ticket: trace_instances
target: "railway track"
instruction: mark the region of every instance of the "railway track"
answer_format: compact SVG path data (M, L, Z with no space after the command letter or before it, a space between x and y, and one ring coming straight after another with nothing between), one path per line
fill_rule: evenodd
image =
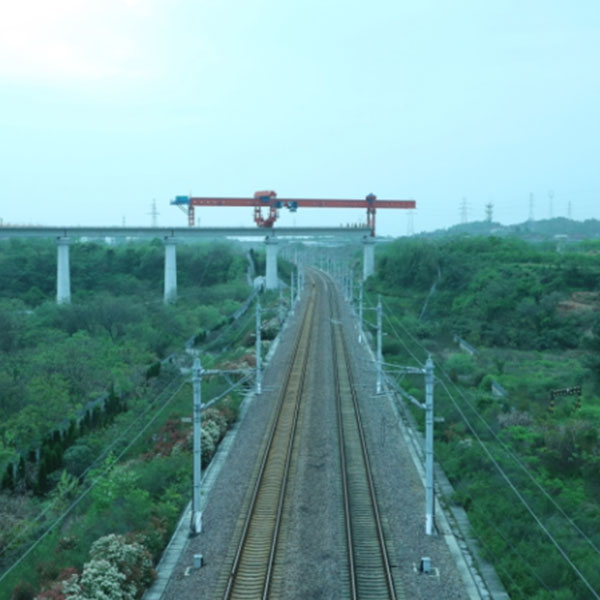
M338 425L342 488L350 586L350 598L387 599L396 599L397 595L378 505L358 403L347 344L344 336L338 295L330 292L331 330L333 342L333 356Z
M281 526L283 510L298 419L298 415L306 377L312 331L315 323L316 301L314 291L310 296L290 365L278 404L278 413L271 429L256 479L247 513L223 597L224 599L269 598L273 567Z
M318 288L327 295L329 301L320 303L327 314L328 329L333 351L333 392L331 400L336 402L340 460L339 479L334 478L327 484L341 489L343 519L345 534L347 564L339 564L341 571L347 568L348 574L340 583L339 597L378 599L398 599L393 579L375 492L352 374L351 363L341 323L341 311L337 294L330 279L320 274L312 274L314 284L308 300L301 329L296 341L293 355L279 399L277 413L272 424L243 519L238 529L238 541L227 562L231 565L221 583L224 599L268 598L277 596L279 592L273 581L274 562L294 549L277 547L283 537L286 494L290 477L290 465L298 459L293 454L301 443L309 443L309 434L298 427L300 406L311 401L313 395L305 383L308 370L326 364L316 345ZM275 579L287 576L280 570ZM322 531L313 535L323 535Z

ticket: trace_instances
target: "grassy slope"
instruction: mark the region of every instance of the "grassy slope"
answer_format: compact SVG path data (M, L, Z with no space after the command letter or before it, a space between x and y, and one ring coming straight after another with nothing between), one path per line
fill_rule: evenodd
M396 244L381 260L377 278L370 282L371 293L382 292L387 309L385 359L407 364L415 361L410 352L423 361L427 350L435 352L440 382L436 388L436 411L446 420L436 431L436 452L457 491L456 498L466 509L488 555L514 598L588 598L591 594L540 529L475 438L480 437L488 451L595 589L600 589L596 551L574 528L569 518L600 548L600 451L597 434L600 421L598 354L599 324L598 313L591 309L565 310L574 295L598 291L600 259L587 251L562 255L528 246L516 240L471 239ZM557 399L553 412L548 411L551 389L583 385L582 408L569 397ZM451 337L457 331L481 351L475 359L461 353ZM491 378L498 380L510 392L507 399L498 399L489 392ZM437 278L442 273L423 320L418 318L433 281ZM420 382L407 379L403 383L415 396L422 397ZM546 495L535 484L542 485Z

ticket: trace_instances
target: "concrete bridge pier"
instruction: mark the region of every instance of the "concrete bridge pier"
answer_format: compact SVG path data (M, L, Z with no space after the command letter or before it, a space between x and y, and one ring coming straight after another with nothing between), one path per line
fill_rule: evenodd
M177 280L176 257L176 240L172 237L164 237L165 251L164 289L164 303L167 304L175 301L177 296Z
M374 274L375 270L374 252L375 248L375 239L367 237L363 241L363 281L365 280L370 276Z
M70 238L66 237L57 237L57 244L57 304L69 304L71 301L70 276L70 265L69 254Z
M278 241L272 238L267 237L265 238L266 252L266 289L277 289L279 284L278 279L277 261Z

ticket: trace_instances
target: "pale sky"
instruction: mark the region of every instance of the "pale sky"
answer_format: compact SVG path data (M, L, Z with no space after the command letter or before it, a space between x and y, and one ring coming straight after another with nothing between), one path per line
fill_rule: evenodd
M200 196L252 196L256 190L274 189L280 197L361 198L373 191L380 199L416 199L415 232L450 226L460 221L460 202L465 196L472 220L483 220L485 203L494 202L494 219L506 223L524 222L529 214L529 193L534 193L536 219L550 216L549 191L553 192L553 216L566 216L569 201L574 219L600 218L600 2L596 0L453 0L194 0L0 0L0 216L5 222L24 224L149 225L152 199L156 199L159 225L186 225L186 217L168 201L179 193ZM365 220L363 211L302 209L294 216L282 210L280 225L334 225ZM251 208L197 210L201 225L253 225ZM378 212L378 234L405 235L408 222L405 211Z

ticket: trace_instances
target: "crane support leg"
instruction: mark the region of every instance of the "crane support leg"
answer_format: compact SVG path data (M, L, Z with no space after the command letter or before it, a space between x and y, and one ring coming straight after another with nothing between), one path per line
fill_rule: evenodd
M363 281L367 279L370 276L374 274L375 270L374 252L375 246L375 241L371 238L365 236L363 243Z
M367 207L367 227L372 230L371 231L371 235L375 237L376 215L376 208L374 207Z

